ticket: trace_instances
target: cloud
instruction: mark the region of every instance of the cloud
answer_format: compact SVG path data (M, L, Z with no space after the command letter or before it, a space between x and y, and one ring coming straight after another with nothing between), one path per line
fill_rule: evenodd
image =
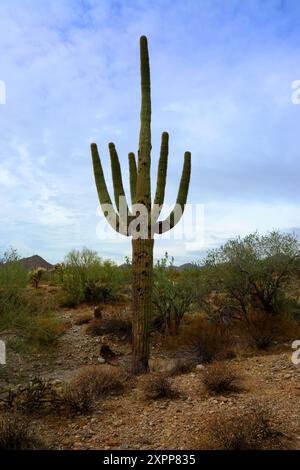
M299 34L300 5L292 1L222 0L145 2L140 0L114 1L51 0L47 3L30 0L4 0L1 4L0 29L0 79L6 83L6 104L0 106L1 145L0 150L0 235L3 246L14 243L25 255L40 251L56 262L69 248L85 245L98 249L100 253L118 259L129 253L128 240L119 244L114 241L100 243L96 236L98 202L93 180L88 143L97 140L110 190L112 189L107 143L115 140L124 173L124 184L128 188L127 153L137 150L139 125L139 67L138 36L148 34L150 49L153 115L152 136L153 140L152 175L155 182L161 131L170 131L170 150L166 202L171 205L176 197L184 151L192 150L192 175L189 202L206 204L206 246L212 246L231 236L248 230L299 226L299 183L300 163L296 140L299 133L300 107L291 103L291 82L299 78ZM166 248L187 261L197 253L197 245L188 249L175 240L156 242L158 255Z

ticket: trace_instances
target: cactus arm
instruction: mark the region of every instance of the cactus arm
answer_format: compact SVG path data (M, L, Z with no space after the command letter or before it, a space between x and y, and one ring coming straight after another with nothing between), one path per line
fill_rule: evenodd
M97 146L97 144L93 143L91 145L91 149L93 165L95 181L99 199L100 205L109 204L113 205L107 188L107 187L100 158Z
M109 150L111 162L111 167L113 183L114 191L115 204L120 215L120 198L123 198L124 208L126 212L126 216L128 217L129 211L125 193L123 185L122 178L121 169L118 155L114 143L109 143Z
M179 221L183 213L187 199L188 192L190 179L191 169L191 152L185 152L184 159L184 163L180 183L175 207L170 214L168 218L163 221L158 222L155 227L155 233L161 234L167 231L172 229ZM177 213L176 208L180 209Z
M140 39L140 59L141 81L141 102L140 123L141 121L139 140L138 163L138 168L136 194L136 202L139 204L144 204L150 214L151 208L151 191L150 172L151 136L151 103L150 80L150 74L149 59L147 39L144 35Z
M137 167L136 163L135 154L131 151L128 155L129 165L130 181L130 185L131 199L132 205L135 204L136 196L137 173Z
M97 145L95 143L91 143L91 150L93 165L94 174L96 186L98 194L99 201L104 214L107 220L112 227L118 232L124 235L128 236L128 227L120 220L119 215L115 212L107 187L100 158L98 151ZM109 211L107 211L107 207L109 207Z
M166 181L167 172L168 156L169 149L168 146L169 140L169 136L167 132L163 132L162 135L161 140L160 155L158 168L157 179L156 191L154 201L154 206L152 210L152 223L156 222L159 216L164 202Z

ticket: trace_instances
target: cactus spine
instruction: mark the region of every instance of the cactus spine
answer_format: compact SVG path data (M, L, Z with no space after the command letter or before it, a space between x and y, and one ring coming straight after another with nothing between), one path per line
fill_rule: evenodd
M153 207L151 200L151 183L150 176L151 154L151 105L150 72L147 38L143 35L140 39L141 100L140 128L138 156L137 163L134 153L129 153L130 189L132 206L141 205L146 209L147 219L146 236L133 236L132 243L133 300L133 341L132 372L137 374L147 371L150 348L150 327L152 307L153 259L154 233L160 234L174 227L181 217L186 203L189 185L191 168L191 153L185 151L183 169L176 204L168 218L163 221L158 220L164 200L167 171L169 133L163 132L161 139L161 144L156 189ZM124 191L118 154L113 143L109 143L109 149L114 189L114 194L117 211L113 209L111 199L108 192L96 143L91 143L91 149L95 180L99 198L100 204L109 223L119 232L127 236L132 235L131 224L137 221L137 217L129 210ZM120 211L120 197L125 203L125 210L126 216L124 219L124 210Z

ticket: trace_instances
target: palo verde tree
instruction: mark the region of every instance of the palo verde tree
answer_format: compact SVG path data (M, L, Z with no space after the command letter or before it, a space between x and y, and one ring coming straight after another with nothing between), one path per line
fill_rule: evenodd
M298 265L300 258L299 242L293 234L286 234L275 230L265 235L261 235L257 232L248 235L243 238L239 237L229 240L222 247L210 251L205 259L202 272L206 287L211 289L206 294L219 293L216 313L225 320L242 319L249 323L249 310L256 310L272 316L285 312L291 303L288 293L297 275ZM208 306L212 307L213 303L210 294L205 306L205 295L200 301L200 305L209 314Z
M191 153L185 151L183 169L176 203L168 218L162 221L158 221L164 201L167 171L169 137L167 132L163 132L161 139L160 157L158 167L157 184L153 204L151 197L151 181L150 177L151 155L151 105L150 72L147 38L143 35L140 39L141 100L140 125L138 156L137 161L134 153L129 153L130 188L132 208L129 210L123 186L121 171L118 155L114 143L109 143L109 149L111 164L116 211L113 207L107 187L96 143L91 143L91 149L95 180L100 203L106 218L116 231L132 238L133 307L133 353L132 372L137 374L147 371L150 348L150 328L152 309L153 266L153 250L155 234L161 234L173 228L180 218L182 214L186 203L189 185L191 168Z

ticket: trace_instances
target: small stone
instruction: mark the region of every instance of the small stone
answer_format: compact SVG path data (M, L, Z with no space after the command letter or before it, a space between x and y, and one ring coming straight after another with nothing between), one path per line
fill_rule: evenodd
M205 366L201 364L197 364L199 365L196 365L196 370L204 370L205 368Z
M104 364L106 362L104 358L100 356L98 359L98 361L100 364Z
M219 398L221 401L226 402L230 400L226 397L221 395Z

